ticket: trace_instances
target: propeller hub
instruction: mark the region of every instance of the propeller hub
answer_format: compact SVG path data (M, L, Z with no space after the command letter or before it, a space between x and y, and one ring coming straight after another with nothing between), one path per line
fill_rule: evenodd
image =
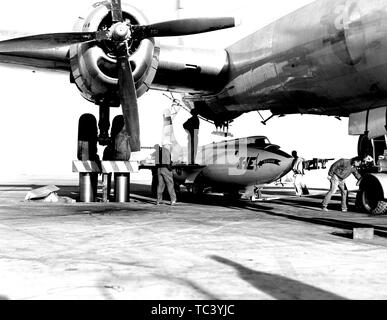
M113 26L113 30L112 35L113 39L119 41L123 41L129 38L131 35L130 29L128 25L124 23L118 23Z

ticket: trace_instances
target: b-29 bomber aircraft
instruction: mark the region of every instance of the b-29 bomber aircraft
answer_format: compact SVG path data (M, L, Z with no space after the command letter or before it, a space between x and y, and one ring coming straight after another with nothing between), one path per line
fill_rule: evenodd
M125 125L132 152L141 149L137 99L149 89L167 90L181 93L185 104L220 127L244 113L256 110L269 110L275 115L298 114L315 114L349 118L349 132L359 136L359 155L370 153L377 161L379 172L367 174L360 184L360 192L364 208L373 213L384 213L387 209L387 191L386 166L379 161L386 161L385 151L387 87L387 0L317 0L293 12L223 49L204 49L158 44L157 37L180 36L234 27L235 21L231 18L209 18L187 19L150 24L142 12L117 0L97 2L87 15L79 18L77 32L38 35L5 40L0 42L0 62L68 71L72 82L77 86L83 97L100 107L99 139L102 144L108 140L109 108L121 105L125 121ZM379 136L385 139L381 148ZM377 149L373 141L374 137L378 143Z

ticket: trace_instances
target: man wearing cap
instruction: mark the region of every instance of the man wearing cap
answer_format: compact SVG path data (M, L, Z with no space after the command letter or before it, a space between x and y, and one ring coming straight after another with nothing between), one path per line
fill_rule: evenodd
M304 181L304 174L305 174L303 165L304 159L301 157L299 157L297 151L292 151L292 155L294 159L293 161L293 165L292 169L294 174L294 185L296 193L296 195L300 197L303 195L308 195L309 193L308 189Z
M342 200L341 204L343 212L347 212L347 206L348 190L346 186L345 181L352 173L358 181L361 177L361 176L357 169L361 163L361 158L356 157L351 159L341 159L335 162L331 167L328 173L328 180L330 180L330 190L326 195L322 204L322 211L328 211L327 206L330 201L333 194L339 189L341 190Z
M171 144L164 144L162 147L157 144L155 147L155 163L157 168L157 176L158 180L157 191L157 205L159 205L162 201L164 189L166 185L169 195L170 195L171 205L176 205L176 194L174 188L174 184L172 171L171 152L170 154Z

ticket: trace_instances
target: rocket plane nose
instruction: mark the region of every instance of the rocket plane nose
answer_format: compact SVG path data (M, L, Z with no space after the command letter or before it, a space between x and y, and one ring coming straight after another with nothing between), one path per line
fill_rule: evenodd
M288 158L284 158L281 165L283 172L281 176L281 178L287 174L291 171L293 166L293 162L294 158L292 157Z
M279 174L278 180L279 179L280 179L286 175L292 170L294 158L290 155L283 151L279 149L278 149L277 153L281 155L280 167L278 168Z

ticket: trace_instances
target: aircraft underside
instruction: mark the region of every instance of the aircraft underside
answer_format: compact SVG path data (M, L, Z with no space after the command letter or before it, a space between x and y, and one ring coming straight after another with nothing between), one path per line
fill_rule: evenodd
M227 84L215 94L197 95L185 97L186 101L214 118L224 118L255 110L270 110L274 114L313 114L337 116L348 116L352 113L387 105L387 62L386 58L387 46L387 1L374 1L318 0L254 33L227 48L229 69Z

